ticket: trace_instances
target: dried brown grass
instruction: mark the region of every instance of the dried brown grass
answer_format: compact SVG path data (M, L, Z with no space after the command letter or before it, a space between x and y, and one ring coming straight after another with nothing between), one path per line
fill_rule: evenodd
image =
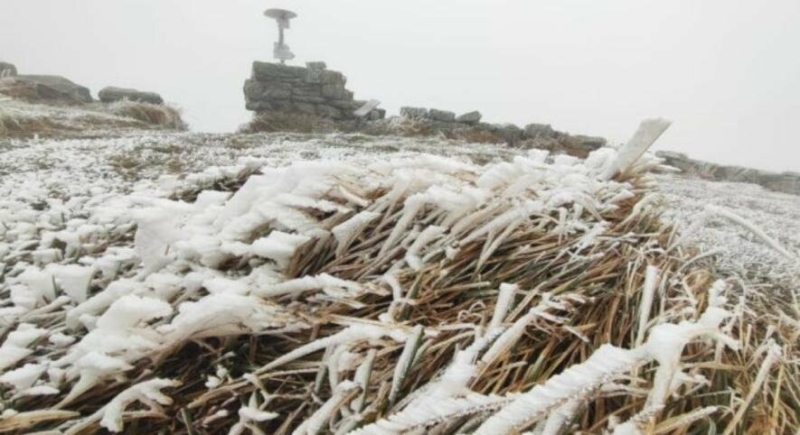
M150 126L174 130L185 130L189 127L182 119L180 111L173 107L166 105L159 105L140 102L121 101L116 103L112 103L109 108L110 112L116 115L134 119L142 122Z
M658 209L632 212L650 188L633 173L634 195L598 217L610 224L593 245L581 250L581 234L555 234L558 214L531 215L526 222L502 234L490 233L462 244L456 253L431 252L422 268L391 269L409 302L398 305L397 320L408 329L415 324L432 329L468 323L485 327L491 320L500 284L513 283L519 286L508 320L514 321L542 301L543 293L566 298L564 308L554 313L566 320L562 324L539 319L528 325L518 341L488 364L479 366L480 374L467 385L474 392L487 395L525 391L586 360L603 344L629 349L635 347L638 330L650 326L639 324L646 267L658 267L659 279L648 323L671 322L685 318L686 311L702 311L709 303L707 290L717 277L710 261L690 262L696 251L672 246L675 229L661 222ZM236 410L260 393L269 398L269 410L283 416L258 425L265 434L289 434L338 393L331 387L326 355L321 348L272 369L266 366L307 344L331 337L353 324L379 324L379 316L397 302L380 280L409 249L408 242L384 249L403 212L403 199L387 202L389 191L368 191L369 205L363 209L381 213L379 218L361 230L353 242L342 250L330 236L313 239L296 252L287 270L288 278L327 274L363 284L372 290L354 298L318 298L308 295L289 295L276 298L312 327L282 334L196 340L154 360L139 362L134 378L162 377L181 380L182 386L170 393L175 400L162 414L141 415L129 422L125 433L222 434L237 420ZM746 303L728 332L742 345L738 351L702 341L693 342L684 350L680 363L689 373L706 377L708 383L683 386L674 392L676 397L644 423L647 433L697 434L716 433L796 433L800 427L800 370L798 364L798 302L791 294L742 293L747 287L731 280ZM347 352L359 355L377 351L365 388L351 391L345 400L364 394L368 406L361 410L359 425L377 420L399 409L416 389L436 379L458 351L469 346L475 336L456 327L422 338L395 391L393 385L401 355L408 352L403 344L384 339L354 344ZM621 390L589 391L562 433L603 433L612 421L631 419L644 405L656 367L651 362L616 380ZM422 433L470 433L486 415L484 408L434 423ZM114 384L92 390L69 408L85 415L104 405L121 387ZM229 367L229 381L209 391L200 373L211 373L220 362ZM439 218L436 207L425 207L407 226L429 226ZM784 351L774 364L765 366L767 345L773 339ZM329 228L351 217L351 212L315 216ZM710 406L718 407L711 417L692 419L693 411ZM234 259L224 269L246 273L249 264ZM336 373L341 380L354 377L355 366ZM331 417L321 432L332 433L337 417ZM28 404L45 399L22 399L21 410ZM250 372L257 374L258 381L242 377ZM229 188L236 189L243 180L236 180ZM13 425L0 423L0 432ZM82 434L97 430L93 425Z

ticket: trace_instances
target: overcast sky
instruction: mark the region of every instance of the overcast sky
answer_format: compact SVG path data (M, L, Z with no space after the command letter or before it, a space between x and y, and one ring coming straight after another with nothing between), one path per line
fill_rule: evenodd
M428 106L460 112L478 109L489 122L548 123L561 131L604 136L615 142L625 141L643 117L663 116L674 122L657 147L685 152L696 158L775 170L800 170L800 0L600 0L456 0L289 0L280 2L247 0L0 0L0 59L16 64L20 73L61 74L96 91L105 86L114 85L156 91L182 108L194 131L231 131L249 119L241 88L254 60L269 60L277 32L275 23L261 14L268 7L290 8L299 14L285 36L296 57L294 65L319 59L348 76L348 86L359 99L378 98L391 115L403 105Z

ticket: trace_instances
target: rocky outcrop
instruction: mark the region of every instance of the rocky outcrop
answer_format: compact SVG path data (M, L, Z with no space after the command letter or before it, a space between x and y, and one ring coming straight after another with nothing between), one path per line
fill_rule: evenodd
M296 113L338 120L355 119L353 112L364 105L365 101L355 100L353 92L345 88L347 79L341 72L328 70L324 62L309 62L303 67L257 61L253 63L252 76L244 82L244 92L247 110L259 112L275 112ZM375 108L364 117L368 119L382 119L386 112Z
M89 88L77 84L61 76L47 75L19 75L13 78L19 84L28 86L34 90L36 95L43 100L57 100L67 102L75 102L86 103L93 101Z
M400 115L405 118L412 119L428 119L429 112L426 108L403 106L400 110Z
M681 170L684 175L716 181L740 182L756 184L771 190L800 196L800 174L791 172L778 173L730 165L720 165L708 162L692 159L681 153L666 151L660 151L655 154L664 160L667 165Z
M9 77L13 77L17 75L17 70L15 65L6 62L0 61L0 78Z
M25 75L18 75L0 79L0 93L10 97L33 103L64 105L82 104L92 102L92 98L88 88L78 85L63 77L57 76Z
M431 133L442 133L448 137L485 142L504 142L512 146L547 149L554 152L562 152L581 157L587 156L590 152L606 145L606 140L599 137L572 135L554 130L550 125L534 123L529 124L522 128L510 123L481 123L482 114L477 111L468 112L456 117L453 112L430 108L405 106L400 108L400 117L425 124Z
M139 91L134 89L121 88L115 87L105 87L98 93L98 97L101 102L110 103L125 100L136 102L141 102L159 105L163 103L163 99L158 93L152 92Z
M456 119L457 122L466 124L471 125L477 124L482 119L482 114L478 111L471 111L458 116Z
M455 114L454 112L435 109L431 109L428 113L430 119L440 122L455 122L456 120Z

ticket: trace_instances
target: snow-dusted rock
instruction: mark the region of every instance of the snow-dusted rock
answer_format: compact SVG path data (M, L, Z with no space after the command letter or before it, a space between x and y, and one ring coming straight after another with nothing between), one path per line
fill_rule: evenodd
M8 77L12 77L17 75L17 71L16 66L12 64L4 61L0 61L0 78Z
M478 111L472 111L459 115L456 119L456 121L461 123L473 125L479 123L483 115Z
M159 94L152 92L141 91L133 89L114 87L106 87L99 91L98 96L101 102L108 103L124 100L154 104L163 104L163 99Z

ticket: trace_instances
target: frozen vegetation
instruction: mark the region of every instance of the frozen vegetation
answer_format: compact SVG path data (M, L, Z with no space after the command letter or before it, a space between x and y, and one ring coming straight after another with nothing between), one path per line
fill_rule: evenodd
M499 146L456 143L445 139L295 134L217 135L154 132L68 140L0 140L0 334L1 432L93 433L100 429L129 433L381 434L736 433L795 433L800 427L799 309L797 302L800 205L795 197L767 192L755 186L704 182L665 175L659 160L644 151L666 125L654 120L623 149L601 148L585 160Z

